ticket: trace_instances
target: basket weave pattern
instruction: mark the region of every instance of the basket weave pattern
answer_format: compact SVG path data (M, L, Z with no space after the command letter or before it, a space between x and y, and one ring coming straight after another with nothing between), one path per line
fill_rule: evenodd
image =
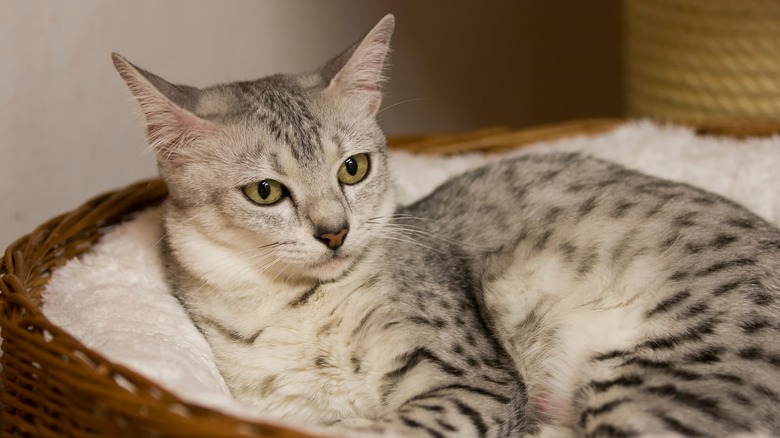
M71 259L86 251L112 226L133 217L136 212L162 202L168 192L160 180L139 182L124 189L98 196L71 212L55 217L10 245L0 260L0 327L2 331L2 420L3 436L58 437L152 436L159 437L260 437L293 438L311 436L295 430L275 425L248 421L185 402L157 384L95 353L46 318L40 310L41 293L53 271ZM462 134L396 137L390 140L391 146L408 151L445 154L469 151L499 151L534 142L611 130L622 122L615 120L586 120L519 130L496 128ZM726 134L766 134L780 132L780 123L757 125L714 125L702 127L702 131Z
M650 116L684 120L762 119L775 120L780 118L780 2L775 0L625 0L625 31L626 95L629 114L633 116Z

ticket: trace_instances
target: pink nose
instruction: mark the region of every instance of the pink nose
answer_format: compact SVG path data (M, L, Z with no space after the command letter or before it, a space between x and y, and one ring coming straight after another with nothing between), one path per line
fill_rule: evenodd
M336 233L324 233L318 236L314 237L321 242L326 245L331 249L336 249L340 247L343 243L348 231L347 227Z

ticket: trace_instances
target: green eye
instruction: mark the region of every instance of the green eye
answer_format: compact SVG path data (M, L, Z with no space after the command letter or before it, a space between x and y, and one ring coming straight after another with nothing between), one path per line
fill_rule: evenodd
M284 186L277 181L268 179L246 185L242 189L245 195L254 202L261 205L270 205L279 201L285 194L286 190Z
M369 168L369 162L368 155L363 153L351 156L344 161L340 167L337 174L339 181L348 185L356 184L364 178L368 172Z

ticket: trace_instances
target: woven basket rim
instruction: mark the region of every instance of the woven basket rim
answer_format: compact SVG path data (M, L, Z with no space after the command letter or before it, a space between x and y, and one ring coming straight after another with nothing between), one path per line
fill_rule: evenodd
M283 426L257 421L249 421L187 402L141 375L91 350L64 330L49 321L40 310L40 295L52 272L69 260L87 251L111 227L132 217L139 211L161 203L168 191L160 179L151 179L96 196L75 209L52 218L9 245L0 259L0 326L3 336L1 363L3 390L0 400L5 406L2 412L3 432L25 436L53 435L104 436L109 433L122 435L152 432L161 436L199 436L310 437L306 433ZM626 119L587 119L516 129L497 127L462 133L390 137L387 142L395 149L420 153L449 154L464 152L495 152L541 141L549 141L577 135L591 135L610 131L625 123ZM780 121L765 121L730 121L684 124L696 129L697 134L742 137L780 134ZM104 412L85 401L91 397L103 397L97 404ZM81 410L63 405L82 404Z

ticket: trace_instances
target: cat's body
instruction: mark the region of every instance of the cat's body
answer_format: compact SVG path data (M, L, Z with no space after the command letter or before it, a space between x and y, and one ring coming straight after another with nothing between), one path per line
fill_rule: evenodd
M362 41L312 74L274 77L199 90L174 86L116 57L118 69L141 102L149 124L149 137L172 195L166 205L166 244L170 277L177 294L211 344L221 372L236 397L287 419L420 436L519 436L524 432L550 436L720 435L749 432L780 435L780 348L775 341L780 325L780 232L738 206L697 189L648 177L599 160L572 155L521 158L480 168L450 181L416 204L396 210L387 169L384 139L374 120L379 101L378 83L393 23L387 17Z
M529 390L528 422L550 423L561 427L545 429L557 437L569 429L592 436L633 436L640 433L725 436L741 432L780 435L780 231L728 200L685 185L657 179L602 161L575 155L529 156L484 167L446 183L431 196L406 210L407 214L427 219L415 223L431 234L446 236L467 246L487 246L488 250L468 250L474 260L472 271L480 278L485 307L495 332L510 353Z

